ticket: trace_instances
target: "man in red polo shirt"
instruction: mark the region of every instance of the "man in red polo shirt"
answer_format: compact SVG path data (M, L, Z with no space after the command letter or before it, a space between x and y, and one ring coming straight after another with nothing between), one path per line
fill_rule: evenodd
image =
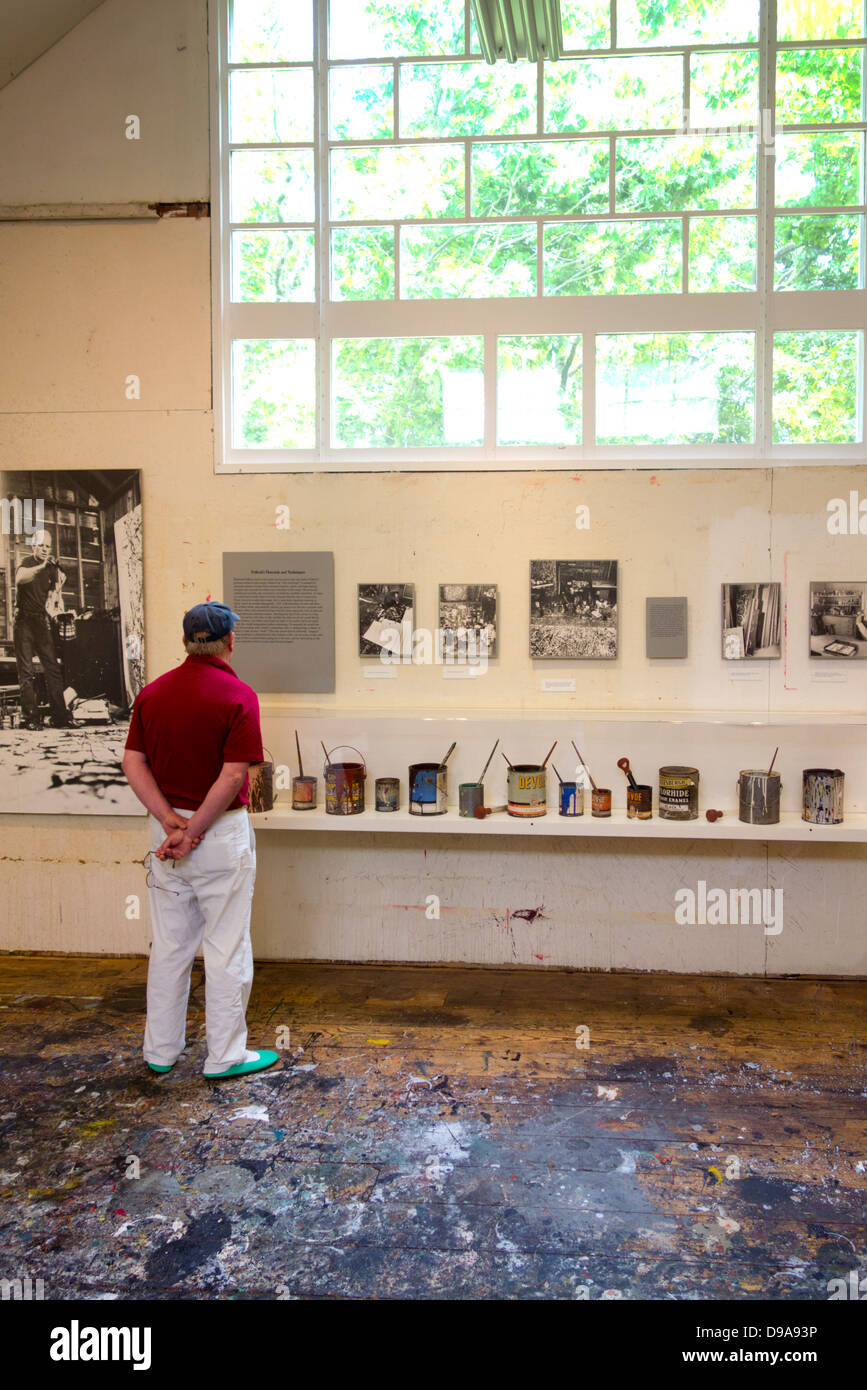
M255 841L247 806L248 766L263 759L257 695L227 663L234 646L235 613L221 602L207 602L191 608L182 619L186 662L146 685L135 700L122 768L135 794L150 812L151 854L148 882L153 936L147 981L147 1017L143 1055L153 1072L170 1072L185 1045L185 1026L192 962L201 947L205 964L207 1056L203 1073L210 1077L239 1076L264 1069L279 1060L276 1051L248 1051L245 1014L253 977L250 916L256 866Z

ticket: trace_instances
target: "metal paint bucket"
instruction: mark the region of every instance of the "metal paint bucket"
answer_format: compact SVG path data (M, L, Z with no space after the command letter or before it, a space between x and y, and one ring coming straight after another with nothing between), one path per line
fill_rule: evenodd
M395 777L382 777L375 780L375 811L380 812L393 812L399 810L399 779Z
M584 812L584 786L575 782L563 781L559 787L559 815L564 816L581 816Z
M612 794L610 789L601 788L597 788L592 791L591 802L591 815L598 818L606 818L611 816L612 802Z
M310 776L295 776L292 782L292 809L299 810L316 809L317 803L317 796L318 778Z
M652 787L648 784L639 784L635 787L629 786L627 790L627 817L631 819L635 818L645 820L652 818Z
M365 788L366 766L365 762L331 762L331 752L325 766L325 786L326 814L348 815L362 813L365 808ZM346 747L358 753L363 759L363 755L351 745L339 745L336 747Z
M409 810L412 815L438 815L445 814L447 807L447 768L441 764L429 762L409 766Z
M474 817L476 808L484 805L484 787L482 783L465 783L459 785L459 815L463 817Z
M508 814L525 818L546 815L547 809L546 769L540 765L514 765L509 768L508 777Z
M674 765L659 767L658 812L660 818L675 820L690 820L698 818L699 771L695 768Z
M274 765L272 761L264 761L259 763L253 763L249 765L248 802L248 810L250 814L260 813L272 810L274 805Z
M844 819L844 772L839 769L812 768L803 770L803 801L802 820L814 824L841 824Z
M769 772L764 769L747 769L740 771L738 782L739 806L739 821L749 824L767 825L780 823L780 794L782 786L779 772Z

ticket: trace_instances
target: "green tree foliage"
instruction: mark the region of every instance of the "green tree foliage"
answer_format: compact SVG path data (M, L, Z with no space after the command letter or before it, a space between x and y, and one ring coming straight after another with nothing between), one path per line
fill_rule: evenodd
M799 333L779 333L775 335L773 363L774 420L774 440L781 443L854 442L856 438L856 373L860 365L857 334L850 331L812 331Z
M691 54L689 106L694 135L677 134L683 102L681 58L669 55L564 60L541 68L528 64L489 66L466 59L462 0L332 0L330 57L381 61L331 69L331 137L346 143L332 154L331 216L339 222L416 218L417 227L337 227L331 235L331 294L337 299L440 298L681 292L685 256L693 292L753 292L756 287L756 219L758 140L748 133L709 133L701 127L757 121L758 50ZM822 214L816 209L857 205L863 194L863 135L848 131L786 132L786 125L863 121L864 51L833 47L833 39L860 36L859 0L778 0L780 37L829 40L828 47L783 50L777 55L775 289L857 289L864 219L858 214ZM335 344L335 442L362 447L446 443L443 382L480 371L478 340L357 338ZM857 375L850 335L792 334L779 349L780 438L848 436L855 413ZM714 373L719 409L712 429L687 430L683 442L747 442L753 438L754 375L739 346L728 358L719 338L684 334L636 337L615 369L682 383L686 372ZM618 0L618 40L624 46L756 42L759 0ZM309 292L308 247L299 233L281 240L247 237L239 248L245 299L302 299ZM560 413L569 438L580 437L580 339L573 334L503 339L501 367L563 378ZM294 154L262 160L259 194L246 202L247 221L283 220L305 194L306 170ZM609 43L607 0L562 0L566 45L592 50ZM608 138L569 140L570 134L618 129L614 158L615 211L637 217L607 222L610 148ZM275 429L273 395L248 413L250 430L264 436ZM265 30L245 38L247 61L269 57ZM399 68L399 91L383 58L410 55L420 62ZM272 16L273 42L285 49L291 40ZM395 135L399 147L376 146L375 140ZM676 213L712 212L687 218L687 236ZM446 147L421 143L431 135L450 142ZM539 127L562 140L538 140ZM536 226L539 216L549 219L537 241ZM466 208L478 222L460 223ZM465 164L464 138L473 138ZM816 354L828 354L827 373Z

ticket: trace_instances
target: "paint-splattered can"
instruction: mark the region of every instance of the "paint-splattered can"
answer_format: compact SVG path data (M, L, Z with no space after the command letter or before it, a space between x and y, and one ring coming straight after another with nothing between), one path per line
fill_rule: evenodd
M292 809L299 810L316 809L317 801L318 778L310 776L295 776L292 783Z
M547 814L546 769L540 765L512 765L508 773L508 801L507 810L509 815L521 817L537 817Z
M596 788L592 791L591 802L591 816L599 818L607 818L611 816L612 804L612 796L611 789L601 788Z
M627 817L645 820L652 818L652 787L648 784L639 784L634 787L630 786L627 789Z
M393 812L399 810L399 789L400 785L398 777L380 777L375 780L375 811L380 812Z
M559 785L559 815L564 816L581 816L584 812L584 787L575 782L565 781Z
M659 768L658 805L659 818L675 820L690 820L699 818L699 771L692 767L672 765Z
M780 823L780 794L782 785L780 773L759 769L740 770L738 782L739 806L739 820L748 824L768 825Z
M844 772L839 769L812 768L803 770L803 801L802 820L814 824L841 824L844 819Z
M459 815L463 817L474 817L476 808L484 805L484 785L480 783L465 783L459 785Z
M447 809L447 767L441 764L423 763L409 766L409 810L412 815L438 815L445 814Z
M365 762L330 762L331 753L325 767L326 804L326 813L342 815L361 814L365 808L365 788L366 766ZM360 751L347 745L353 751Z
M273 810L274 800L273 782L274 778L274 763L269 761L258 762L249 765L248 810L252 814Z

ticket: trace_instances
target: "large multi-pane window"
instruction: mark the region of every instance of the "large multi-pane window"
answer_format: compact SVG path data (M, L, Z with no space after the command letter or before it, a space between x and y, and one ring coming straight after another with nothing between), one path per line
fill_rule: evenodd
M865 172L867 0L561 0L565 54L559 62L484 63L467 0L211 0L215 80L215 377L219 467L273 469L570 465L577 459L841 458L863 456L865 373Z

